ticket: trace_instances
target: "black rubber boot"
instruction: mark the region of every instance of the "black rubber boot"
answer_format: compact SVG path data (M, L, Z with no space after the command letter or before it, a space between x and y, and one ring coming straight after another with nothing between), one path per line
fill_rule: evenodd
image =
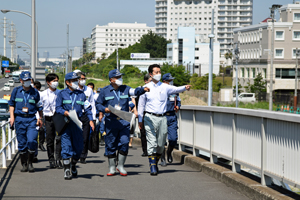
M77 169L76 168L76 163L79 161L72 158L71 161L71 171L73 178L77 177L78 173Z
M161 156L161 165L162 167L166 167L167 165L165 158L165 147L164 149Z
M70 163L69 159L65 159L67 160L64 160L64 179L67 180L71 180L72 179L72 175L70 169Z
M174 148L174 146L170 146L169 144L167 151L167 159L169 163L172 163L173 162L172 153L172 152Z
M32 164L33 162L35 152L28 152L28 171L31 172L35 172L35 170Z
M55 162L54 158L51 158L49 161L49 168L52 169L53 169L57 167Z
M28 158L27 157L27 153L20 153L20 159L22 167L23 168L19 171L23 172L27 172L28 170L28 166L27 162Z

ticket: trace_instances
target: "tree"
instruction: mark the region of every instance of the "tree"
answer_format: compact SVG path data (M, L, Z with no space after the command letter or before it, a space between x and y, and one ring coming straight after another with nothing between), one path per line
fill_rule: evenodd
M124 73L124 78L139 77L142 75L141 70L140 72L139 68L136 67L131 65L125 65L124 68L121 69L121 73Z
M190 80L190 84L191 84L193 89L206 90L208 90L208 86L210 84L208 83L209 75L208 73L201 77L198 77L198 74L194 73ZM213 80L212 85L214 93L215 92L219 92L222 85L222 83L221 82L216 80L216 76L217 75L213 74Z
M172 76L175 77L174 81L174 85L177 86L185 85L189 83L191 77L189 73L185 71L185 67L181 65L177 66L176 64L174 67L171 65L169 65L166 63L165 62L161 68L161 71L162 75L167 73L171 73Z
M104 59L105 59L107 54L106 53L102 53L101 56L102 61Z
M258 94L259 93L266 92L266 81L263 81L263 77L262 76L260 72L254 80L254 82L252 85L249 80L248 83L246 87L245 87L247 90L249 92Z
M224 54L224 56L226 60L231 59L232 59L232 52L228 52Z
M96 60L98 64L100 63L101 59L98 57Z

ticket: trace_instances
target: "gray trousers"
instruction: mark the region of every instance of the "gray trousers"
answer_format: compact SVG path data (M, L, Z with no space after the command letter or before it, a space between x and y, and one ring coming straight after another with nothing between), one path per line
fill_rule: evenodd
M156 153L158 154L162 154L166 140L167 134L167 120L166 116L157 117L148 113L146 113L144 117L144 125L146 133L147 145L147 151L148 155L151 155Z

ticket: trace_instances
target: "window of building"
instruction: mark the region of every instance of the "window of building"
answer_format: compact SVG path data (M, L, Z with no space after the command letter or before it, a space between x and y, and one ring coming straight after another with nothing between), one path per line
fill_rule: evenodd
M108 46L108 44L105 45Z
M254 79L256 75L255 76L256 69L254 68L252 68L253 75L252 73L253 77Z
M283 58L284 56L284 49L275 49L275 58Z
M249 79L250 75L250 68L247 68L247 76Z
M243 78L244 76L244 68L241 68L242 76Z
M293 31L293 40L300 40L300 31Z
M276 71L275 78L282 79L295 79L295 68L289 68L291 69L283 68L276 68ZM298 79L300 76L300 69L298 69Z
M284 31L275 31L275 40L284 40Z
M300 13L294 13L294 21L296 22L300 22Z
M199 48L195 48L195 51L199 51Z
M264 73L264 78L266 78L266 69L263 69Z
M198 55L196 58L195 56L195 60L199 60L199 59Z
M109 29L106 29L106 33L108 30Z

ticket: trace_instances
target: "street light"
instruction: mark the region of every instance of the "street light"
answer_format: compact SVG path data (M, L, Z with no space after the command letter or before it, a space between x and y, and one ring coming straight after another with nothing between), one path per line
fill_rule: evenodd
M9 43L21 43L27 45L28 48L31 49L31 46L28 44L24 42L20 41L16 41L10 40ZM21 48L21 46L18 46L18 48Z
M126 45L121 43L122 44L118 44L117 42L114 43L109 44L112 46L116 46L116 51L117 55L116 59L117 63L117 69L120 70L119 66L119 62L118 59L119 61L118 56L118 45L122 46Z
M37 60L37 35L36 33L38 28L36 27L38 26L35 19L36 19L35 14L35 0L32 0L32 15L30 15L27 13L20 11L14 10L2 9L1 12L5 14L9 12L15 12L27 15L28 16L31 18L31 39L32 39L31 43L33 48L31 48L31 52L32 56L31 59L31 63L32 67L31 74L34 79L36 78L35 76L36 66L34 66L38 63Z
M272 19L272 27L271 44L271 58L270 75L270 85L269 106L269 110L272 111L273 109L273 77L273 68L274 50L274 35L275 33L274 28L274 24L275 10L280 8L282 5L277 4L273 4L271 8L270 9L271 13L270 15Z
M295 75L295 85L294 100L294 110L298 109L297 108L297 98L298 82L298 56L300 55L300 51L297 47L296 49L296 60Z

